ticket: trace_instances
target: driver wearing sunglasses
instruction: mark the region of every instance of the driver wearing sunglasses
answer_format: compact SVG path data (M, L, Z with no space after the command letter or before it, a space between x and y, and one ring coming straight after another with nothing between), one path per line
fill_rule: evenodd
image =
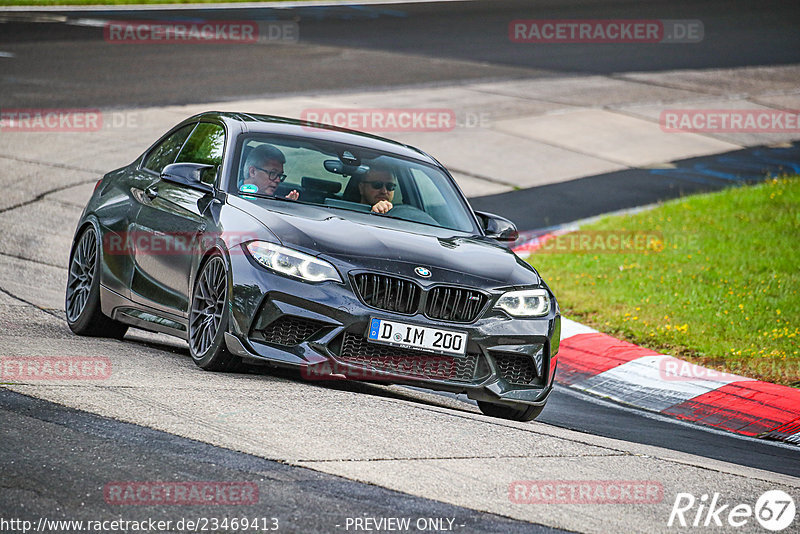
M382 214L386 213L394 207L392 203L397 183L392 175L388 170L377 168L372 168L360 182L358 186L361 197L361 203L372 206L372 212Z
M273 195L279 184L287 178L284 172L285 155L274 146L265 144L257 147L248 155L244 169L244 176L243 185L252 184L258 188L258 192L269 195ZM284 197L293 201L299 199L299 192L293 190Z

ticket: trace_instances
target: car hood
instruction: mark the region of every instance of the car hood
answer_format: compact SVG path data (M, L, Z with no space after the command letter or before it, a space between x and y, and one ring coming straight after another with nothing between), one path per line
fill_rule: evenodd
M254 202L247 211L261 221L285 246L348 263L352 267L374 268L379 264L385 270L407 273L407 269L390 268L392 264L409 264L413 268L419 266L431 269L437 279L437 272L448 271L464 283L493 282L497 285L538 285L541 281L535 270L505 247L487 238L390 219L378 220L376 215L353 213L353 219L344 218L341 213L323 208L299 204L292 205L285 210L265 209ZM454 276L447 276L452 281Z

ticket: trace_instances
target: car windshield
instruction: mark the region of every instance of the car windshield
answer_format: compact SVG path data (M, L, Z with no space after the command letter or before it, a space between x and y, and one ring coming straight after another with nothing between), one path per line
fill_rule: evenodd
M376 203L383 201L389 202L393 208L382 216L466 232L475 232L475 226L466 201L447 176L437 167L360 147L307 139L262 135L254 135L245 137L241 144L235 168L236 179L231 181L233 191L243 197L257 198L266 197L284 199L336 209L370 213Z

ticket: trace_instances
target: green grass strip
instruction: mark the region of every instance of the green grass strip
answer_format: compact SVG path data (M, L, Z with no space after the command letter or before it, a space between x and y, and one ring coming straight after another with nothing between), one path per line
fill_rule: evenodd
M581 228L576 236L561 236L528 259L550 284L559 300L563 314L609 334L708 367L776 383L800 386L800 296L800 177L775 178L755 186L742 187L675 200L636 215L608 217ZM635 244L622 254L614 236ZM630 235L645 238L638 248Z

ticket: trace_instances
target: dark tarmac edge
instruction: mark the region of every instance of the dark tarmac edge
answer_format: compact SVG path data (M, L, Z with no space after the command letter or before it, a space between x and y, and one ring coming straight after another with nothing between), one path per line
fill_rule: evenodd
M757 146L725 153L679 160L653 169L635 168L488 196L470 198L469 202L475 210L501 214L514 222L521 231L534 231L616 211L639 207L695 194L717 191L726 188L758 183L768 177L789 174L800 174L800 141L780 146Z
M417 497L375 486L218 447L144 427L99 416L14 392L0 386L0 464L4 473L0 487L0 518L38 521L40 517L70 520L173 520L203 517L278 517L281 532L346 532L346 518L411 518L411 531L417 531L413 524L420 518L442 519L445 527L451 518L454 532L529 533L552 533L564 531ZM259 488L257 504L236 506L116 505L105 503L103 489L108 483L133 481L226 481L255 483Z

